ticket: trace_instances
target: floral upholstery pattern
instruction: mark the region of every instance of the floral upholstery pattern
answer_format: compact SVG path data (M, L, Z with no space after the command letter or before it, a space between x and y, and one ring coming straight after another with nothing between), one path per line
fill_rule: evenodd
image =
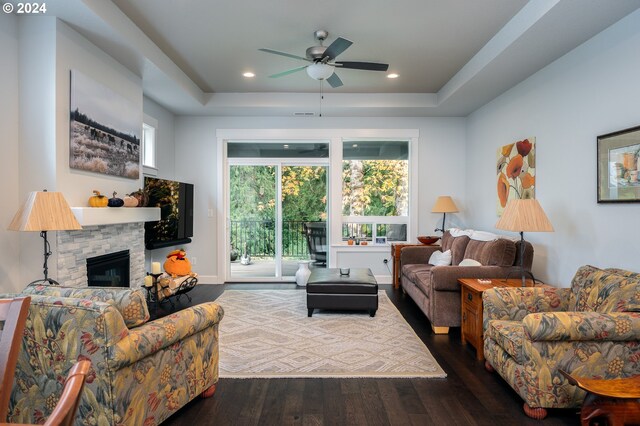
M523 362L522 344L524 339L523 326L521 322L515 321L504 321L494 320L487 332L491 338L497 342L500 346L505 351L520 364Z
M640 314L636 308L640 290L640 275L632 273L619 273L620 270L602 270L589 265L579 268L572 281L572 288L496 288L483 292L484 314L484 352L487 360L531 408L562 408L579 406L586 395L580 389L569 384L559 372L560 369L578 376L611 379L640 374Z
M37 284L33 284L26 287L22 292L24 294L63 297L92 300L111 304L120 312L124 319L126 325L130 328L143 324L148 321L150 317L144 293L141 288L101 287L71 287Z
M218 381L218 325L223 316L223 309L215 303L201 304L131 329L127 327L121 314L113 304L89 299L38 295L31 293L32 297L10 402L8 421L19 423L43 423L55 406L68 371L76 361L86 359L92 362L91 371L86 381L75 425L157 425L189 401ZM108 295L118 301L119 294Z

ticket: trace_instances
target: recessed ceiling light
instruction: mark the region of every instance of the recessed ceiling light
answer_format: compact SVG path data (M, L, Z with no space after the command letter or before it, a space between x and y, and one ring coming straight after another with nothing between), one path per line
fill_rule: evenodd
M247 78L251 78L255 77L255 74L252 72L246 72L242 74L243 76Z
M399 74L395 73L391 73L387 75L387 78L392 79L398 78L399 76Z

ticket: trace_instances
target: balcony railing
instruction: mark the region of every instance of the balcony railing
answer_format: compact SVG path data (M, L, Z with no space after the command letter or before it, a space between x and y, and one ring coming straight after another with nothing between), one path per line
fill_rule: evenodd
M245 252L245 248L252 257L275 257L275 221L241 220L243 221L230 221L230 227L231 245L241 254ZM282 233L283 257L304 259L309 258L308 247L306 239L303 230L303 224L309 221L284 221Z

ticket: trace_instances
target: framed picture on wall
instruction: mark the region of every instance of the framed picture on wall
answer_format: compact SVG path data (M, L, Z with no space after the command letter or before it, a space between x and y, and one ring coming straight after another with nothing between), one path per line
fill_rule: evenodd
M640 202L640 179L638 175L640 167L640 126L603 135L597 137L597 199L598 203Z
M497 152L497 215L501 216L509 200L516 199L531 199L535 198L536 179L536 137L529 137L500 147Z
M385 237L376 237L375 240L375 244L386 244L387 242L387 238Z
M140 172L140 137L142 126L142 109L129 99L79 72L72 69L71 78L70 126L69 165L72 169L138 180Z

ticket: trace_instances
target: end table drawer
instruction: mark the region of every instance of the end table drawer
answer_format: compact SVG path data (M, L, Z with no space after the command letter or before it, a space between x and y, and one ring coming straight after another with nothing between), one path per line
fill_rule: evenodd
M463 289L462 295L464 303L470 305L470 307L475 308L476 308L482 305L482 295L483 294L470 291L468 289L464 288Z

